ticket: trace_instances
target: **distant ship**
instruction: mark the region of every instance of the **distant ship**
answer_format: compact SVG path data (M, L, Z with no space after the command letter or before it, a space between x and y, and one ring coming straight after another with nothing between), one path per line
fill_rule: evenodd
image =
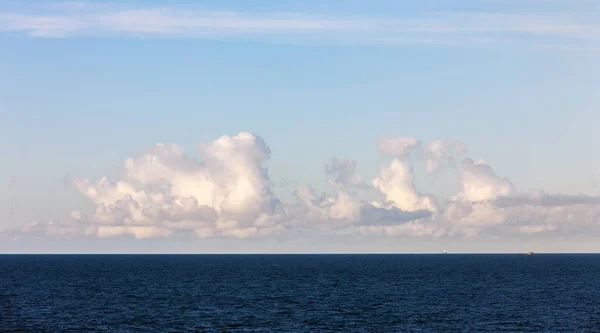
M525 253L526 256L530 256L534 254L534 253L530 251L530 252Z
M447 250L443 250L442 253L443 254L447 254L448 253Z

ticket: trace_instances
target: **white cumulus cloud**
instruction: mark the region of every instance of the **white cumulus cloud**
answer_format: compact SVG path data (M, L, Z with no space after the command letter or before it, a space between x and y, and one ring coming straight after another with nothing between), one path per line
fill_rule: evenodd
M405 211L429 210L436 213L439 209L436 199L431 195L418 192L414 184L413 173L412 167L406 162L398 159L394 159L390 166L383 166L380 171L380 175L374 179L372 183L374 187L380 190L385 195L385 202L379 203L375 203L376 206L383 207L389 206L398 208Z
M125 160L120 178L113 180L103 178L96 180L74 178L72 182L75 189L96 206L90 211L75 210L62 220L32 222L10 232L47 234L58 237L130 237L140 239L167 237L188 234L198 238L225 237L241 238L270 236L309 229L325 233L342 233L371 234L393 237L474 237L482 233L539 235L548 233L579 234L600 231L600 197L585 195L552 194L541 190L519 193L509 178L498 175L491 166L467 157L460 164L454 163L454 156L467 152L464 144L453 140L433 140L422 148L420 140L410 137L380 137L377 148L381 154L392 158L391 162L382 166L369 185L357 171L357 162L346 158L332 158L325 168L328 184L319 191L309 184L295 186L295 202L282 202L276 197L268 171L264 166L272 153L262 138L252 133L243 132L233 136L226 135L198 146L199 159L189 157L181 147L170 144L159 144ZM457 167L462 187L446 202L439 202L433 194L423 193L416 188L410 152L419 152L412 157L425 159L428 173L440 167ZM368 197L376 191L381 199Z
M490 166L481 161L475 162L468 158L462 161L462 191L460 194L461 197L468 201L474 202L491 200L501 196L508 196L514 194L516 191L513 185L508 178L501 177L497 175Z
M459 141L453 140L446 140L444 141L437 139L428 143L425 149L425 153L427 157L427 172L431 173L443 166L449 165L453 165L455 161L453 154L462 154L466 153L467 149L465 144Z
M95 211L85 215L79 214L77 220L93 229L98 237L107 237L130 234L138 238L165 237L179 231L194 232L198 235L229 236L242 238L272 232L278 229L277 223L269 222L269 217L276 216L279 203L272 192L267 170L261 165L270 157L270 150L261 138L250 133L243 132L235 136L222 136L216 140L199 146L200 162L188 157L181 147L159 143L139 156L129 158L124 162L123 179L113 181L103 178L98 181L76 178L73 182L76 189L97 205ZM48 225L49 229L56 228Z
M405 136L400 136L396 137L392 136L383 136L379 138L377 147L379 152L383 155L391 157L403 159L407 157L410 153L420 148L422 142L413 137Z

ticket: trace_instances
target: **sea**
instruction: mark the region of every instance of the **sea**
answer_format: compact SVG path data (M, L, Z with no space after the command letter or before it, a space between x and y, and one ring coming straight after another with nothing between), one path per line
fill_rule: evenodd
M588 254L461 254L419 255L415 254L325 255L0 255L0 332L600 332L600 255Z

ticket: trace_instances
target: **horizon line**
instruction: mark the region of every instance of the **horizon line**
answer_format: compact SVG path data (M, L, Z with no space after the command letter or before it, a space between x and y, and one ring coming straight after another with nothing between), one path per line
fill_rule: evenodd
M436 252L366 252L362 253L340 252L301 253L286 252L272 253L259 252L253 253L141 253L137 252L127 253L71 253L64 252L62 253L0 253L0 256L5 255L524 255L528 252L450 252L446 253ZM576 254L596 254L600 255L600 252L533 252L534 255L538 254L551 255Z

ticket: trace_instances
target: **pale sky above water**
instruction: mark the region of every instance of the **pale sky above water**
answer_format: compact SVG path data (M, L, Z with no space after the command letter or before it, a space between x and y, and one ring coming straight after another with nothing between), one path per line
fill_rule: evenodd
M436 252L446 248L455 252L595 252L600 222L600 176L598 91L600 86L598 2L590 1L418 1L269 1L236 1L180 2L134 1L125 5L109 2L0 1L0 114L1 120L0 211L0 252Z

